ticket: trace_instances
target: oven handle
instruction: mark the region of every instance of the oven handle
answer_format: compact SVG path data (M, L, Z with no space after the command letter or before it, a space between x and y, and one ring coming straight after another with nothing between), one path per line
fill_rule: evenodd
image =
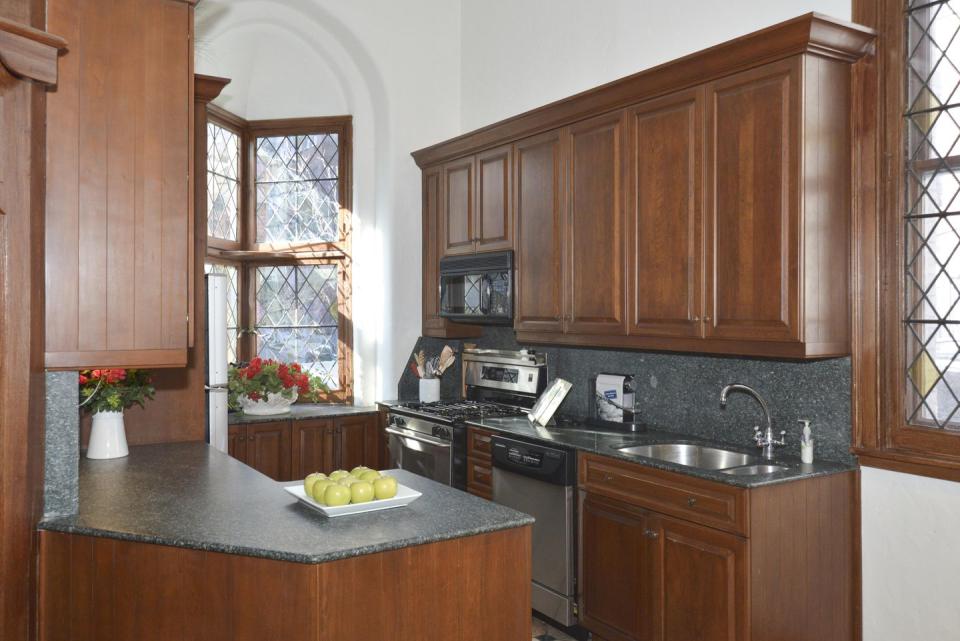
M445 448L449 448L452 446L449 442L431 437L423 436L413 436L407 432L394 429L386 426L385 431L388 433L396 435L403 438L406 438L435 446Z

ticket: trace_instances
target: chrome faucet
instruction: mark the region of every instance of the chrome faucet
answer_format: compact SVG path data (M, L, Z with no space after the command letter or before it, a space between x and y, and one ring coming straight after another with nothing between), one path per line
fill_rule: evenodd
M732 391L740 391L753 397L760 405L766 421L766 430L762 432L760 426L755 426L753 438L759 448L763 448L763 458L772 459L774 455L774 446L784 446L786 431L781 431L779 440L775 439L769 411L767 404L757 391L748 386L740 384L728 384L722 390L720 396L720 408L726 408L728 394Z

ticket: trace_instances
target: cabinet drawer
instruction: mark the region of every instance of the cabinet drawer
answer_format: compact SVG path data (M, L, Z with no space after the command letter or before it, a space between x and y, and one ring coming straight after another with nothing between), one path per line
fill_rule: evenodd
M474 485L482 487L492 491L492 469L489 463L484 461L468 458L467 481L469 485Z
M580 484L584 489L621 500L659 512L735 533L744 535L748 534L746 490L686 476L682 474L653 469L645 466L594 455L582 454L580 461Z
M492 433L475 428L469 428L468 433L468 456L489 461L491 458L491 441Z

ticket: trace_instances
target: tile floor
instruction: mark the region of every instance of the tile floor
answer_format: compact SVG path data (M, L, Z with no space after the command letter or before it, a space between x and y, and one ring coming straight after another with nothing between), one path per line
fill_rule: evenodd
M572 637L533 617L532 627L533 635L532 641L575 641Z

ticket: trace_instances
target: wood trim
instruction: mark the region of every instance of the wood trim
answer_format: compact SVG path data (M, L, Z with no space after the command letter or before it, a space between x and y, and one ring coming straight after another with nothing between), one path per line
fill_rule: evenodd
M239 135L248 128L248 121L211 102L207 106L208 118L212 121L233 131Z
M447 141L413 152L412 156L421 168L572 123L601 113L625 107L636 102L638 96L649 99L802 53L852 62L860 59L871 51L874 30L813 12L652 68L473 131Z
M44 31L0 16L0 64L15 76L27 80L31 80L51 86L56 85L58 77L58 57L67 51L67 42L62 38Z
M185 367L187 363L187 349L157 349L155 350L116 350L94 351L50 352L45 353L45 368L51 370L73 370L89 368L91 363L97 363L98 367L109 368L146 368Z
M231 79L220 77L201 74L194 74L194 89L195 101L199 103L208 103L217 98L225 87L231 82Z
M902 173L898 169L902 146L902 94L903 54L902 48L903 4L897 0L853 0L853 19L878 31L877 54L861 59L853 68L854 109L852 113L854 185L853 200L853 298L852 391L852 451L858 455L862 465L960 482L960 435L905 425L903 405L903 359L901 311L901 207Z

